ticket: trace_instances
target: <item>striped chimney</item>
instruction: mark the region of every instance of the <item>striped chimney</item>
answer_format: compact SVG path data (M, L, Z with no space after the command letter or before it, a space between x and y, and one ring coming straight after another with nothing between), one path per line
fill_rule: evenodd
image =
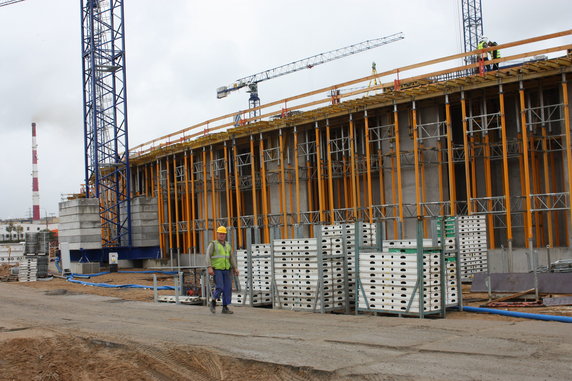
M36 129L36 123L32 123L32 165L33 163L32 174L33 178L32 183L33 192L32 196L33 202L33 221L39 221L40 219L39 189L38 172L38 167L37 165L38 161L37 152Z

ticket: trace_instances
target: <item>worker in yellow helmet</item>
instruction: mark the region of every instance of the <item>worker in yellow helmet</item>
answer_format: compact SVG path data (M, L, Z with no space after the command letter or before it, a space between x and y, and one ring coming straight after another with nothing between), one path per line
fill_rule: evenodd
M479 37L479 42L477 46L477 49L484 49L488 48L488 38L484 36ZM489 59L489 53L487 52L482 52L480 56L480 60L484 61L485 65L486 71L490 71L491 70L491 66L490 65L486 65L486 61L490 60Z
M232 279L231 272L238 277L239 273L233 253L231 245L226 241L227 229L223 226L219 226L216 232L217 239L211 242L207 248L206 259L206 264L209 275L214 276L215 283L215 287L209 307L212 313L216 313L216 300L220 298L222 293L222 314L230 314L234 313L227 307L231 304L232 296Z

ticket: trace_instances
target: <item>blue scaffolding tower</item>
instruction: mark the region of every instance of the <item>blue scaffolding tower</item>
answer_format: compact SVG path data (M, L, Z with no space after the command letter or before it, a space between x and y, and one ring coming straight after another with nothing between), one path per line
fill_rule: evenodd
M104 248L121 247L131 247L131 210L126 81L124 10L123 0L81 0L83 77L85 168L85 189L86 197L94 197L100 199L100 213L102 224L102 243Z
M480 37L483 35L483 21L481 0L461 0L462 10L463 31L464 45L464 52L469 52L477 49Z

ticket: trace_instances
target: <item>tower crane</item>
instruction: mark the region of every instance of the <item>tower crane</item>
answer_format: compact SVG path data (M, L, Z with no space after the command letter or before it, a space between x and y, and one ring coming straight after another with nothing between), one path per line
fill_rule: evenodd
M85 192L86 197L100 199L100 215L102 223L102 243L105 248L131 247L131 202L127 110L125 54L124 0L81 0L83 85ZM0 0L0 7L20 2L24 0Z
M463 30L464 52L470 52L477 49L480 37L483 36L483 26L482 7L481 0L461 0ZM474 57L468 56L466 58L467 64L473 63Z
M322 53L299 60L267 70L236 80L230 85L217 88L217 98L220 99L241 88L248 87L247 91L250 95L249 99L250 117L253 118L258 115L258 111L253 109L260 105L260 99L258 93L258 83L267 80L285 75L305 69L310 69L318 65L381 46L404 39L402 32L376 39L368 40L341 48Z
M24 1L25 0L0 0L0 7Z

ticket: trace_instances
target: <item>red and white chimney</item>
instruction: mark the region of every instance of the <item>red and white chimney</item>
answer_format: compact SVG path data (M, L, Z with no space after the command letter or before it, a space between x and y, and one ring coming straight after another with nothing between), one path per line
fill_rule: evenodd
M37 152L36 129L36 123L32 123L32 165L33 163L32 174L33 178L32 183L32 188L33 192L32 196L33 202L33 221L39 221L40 219L39 189L38 172L38 167L37 165L38 161Z

